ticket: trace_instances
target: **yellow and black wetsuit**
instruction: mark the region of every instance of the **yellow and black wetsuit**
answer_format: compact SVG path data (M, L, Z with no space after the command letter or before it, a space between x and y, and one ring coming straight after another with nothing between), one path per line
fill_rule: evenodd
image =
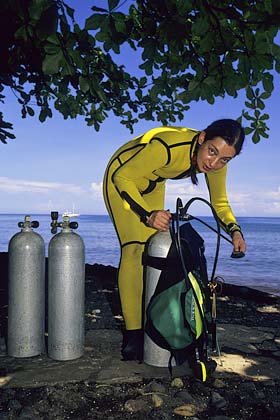
M165 180L170 179L178 179L190 177L191 160L195 149L198 131L186 128L168 127L162 127L153 129L123 145L112 157L106 169L103 185L105 203L116 230L121 247L121 257L118 274L118 282L123 314L127 330L140 329L142 325L142 299L143 279L142 254L147 241L156 230L144 224L152 211L164 209ZM239 228L228 202L226 192L226 165L223 168L206 174L206 180L210 195L210 200L216 211L224 230L230 233Z

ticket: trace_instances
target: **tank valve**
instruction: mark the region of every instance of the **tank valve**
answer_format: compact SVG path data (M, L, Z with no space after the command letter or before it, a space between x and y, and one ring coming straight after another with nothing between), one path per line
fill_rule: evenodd
M56 234L57 232L57 228L59 227L65 229L69 228L72 229L77 229L78 227L78 223L76 222L70 222L70 217L68 216L63 216L63 220L62 222L58 222L58 220L59 212L55 211L52 211L51 214L51 220L52 218L51 225L51 232L52 234Z
M19 222L18 225L19 228L38 228L39 226L39 222L37 221L31 221L31 217L30 215L26 215L24 219L24 222Z

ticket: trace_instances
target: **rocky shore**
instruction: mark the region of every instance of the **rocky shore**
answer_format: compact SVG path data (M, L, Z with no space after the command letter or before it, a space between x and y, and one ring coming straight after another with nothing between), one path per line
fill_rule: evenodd
M16 359L6 356L5 343L7 308L7 255L0 252L1 279L0 294L0 419L123 419L181 419L243 420L280 419L280 298L252 289L225 284L218 299L217 308L218 333L222 356L212 355L219 365L211 378L205 383L196 380L187 367L176 367L171 378L167 368L156 368L134 362L124 362L120 360L121 329L123 325L116 281L116 271L114 267L98 265L86 265L86 338L85 355L76 361L64 362L54 362L45 355L27 359Z

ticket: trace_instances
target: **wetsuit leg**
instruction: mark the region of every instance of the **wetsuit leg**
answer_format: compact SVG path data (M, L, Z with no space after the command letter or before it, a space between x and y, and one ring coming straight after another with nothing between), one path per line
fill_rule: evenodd
M146 243L150 236L156 232L155 230L146 226L140 221L139 216L129 209L125 209L123 201L114 186L111 179L111 175L117 167L119 163L113 160L109 165L104 178L104 197L106 206L113 222L118 236L121 248L121 256L118 274L118 283L123 315L125 321L126 329L131 330L142 328L142 306L143 284L143 277L142 254ZM162 209L164 200L164 183L160 182L152 193L146 195L145 199L151 208L158 209Z

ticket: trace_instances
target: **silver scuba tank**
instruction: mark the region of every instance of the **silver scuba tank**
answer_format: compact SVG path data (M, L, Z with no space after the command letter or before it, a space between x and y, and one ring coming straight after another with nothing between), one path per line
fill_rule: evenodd
M22 231L17 233L10 239L8 250L9 260L9 289L8 312L8 330L7 351L10 356L17 357L30 357L38 355L45 351L45 340L44 336L45 332L45 247L44 242L41 236L31 229L39 226L38 221L31 221L31 216L25 216L24 222L19 222L18 225Z
M69 216L63 216L63 222L58 222L58 212L51 212L52 222L52 233L57 233L57 226L62 228L61 232L56 234L50 241L48 249L48 354L50 358L57 360L70 360L78 358L83 355L84 347L84 309L85 287L85 250L84 243L81 237L71 230L78 227L78 222L70 222Z
M164 367L168 366L169 361L170 357L170 352L160 347L145 333L144 336L144 362L149 365L159 367ZM164 232L158 232L153 235L149 240L148 245L147 252L149 256L153 257L157 257L166 258L170 248L172 241L171 236L169 231ZM145 313L150 300L153 295L157 285L161 272L161 270L155 268L147 265L145 275Z

